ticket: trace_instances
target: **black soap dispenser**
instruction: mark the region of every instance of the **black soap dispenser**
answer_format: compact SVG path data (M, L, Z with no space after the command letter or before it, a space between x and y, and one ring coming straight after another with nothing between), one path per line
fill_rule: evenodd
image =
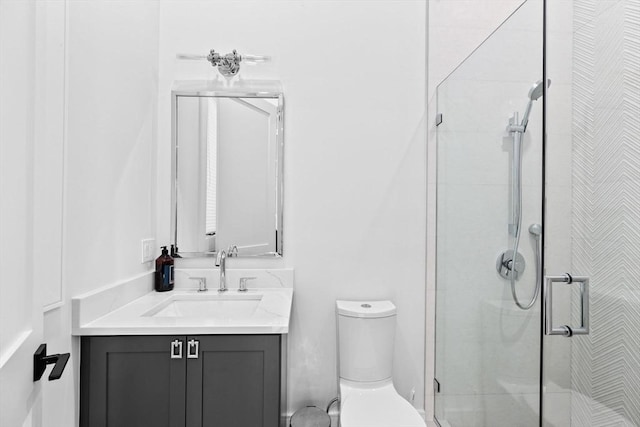
M167 246L162 246L162 253L155 261L156 270L155 275L155 290L158 292L172 291L174 287L174 260L168 253Z

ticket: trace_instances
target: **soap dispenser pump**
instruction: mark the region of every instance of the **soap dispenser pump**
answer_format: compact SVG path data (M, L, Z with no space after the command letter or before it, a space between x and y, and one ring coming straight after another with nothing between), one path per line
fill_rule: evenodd
M155 290L158 292L171 291L174 287L174 260L168 253L167 246L162 246L162 253L155 261L156 268L155 277Z

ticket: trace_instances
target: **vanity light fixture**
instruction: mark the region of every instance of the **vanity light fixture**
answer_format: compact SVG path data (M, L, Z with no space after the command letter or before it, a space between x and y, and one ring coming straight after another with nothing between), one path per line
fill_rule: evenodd
M235 49L230 53L226 54L221 54L212 49L211 49L208 55L182 54L178 54L175 56L179 59L194 60L207 60L213 67L217 67L219 72L226 78L231 78L238 74L241 62L252 63L256 63L269 61L271 58L265 55L254 55L246 54L242 55L237 53Z

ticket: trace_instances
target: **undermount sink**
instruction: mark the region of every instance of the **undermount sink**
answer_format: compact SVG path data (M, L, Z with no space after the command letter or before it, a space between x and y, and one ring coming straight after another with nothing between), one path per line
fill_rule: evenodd
M154 317L185 318L207 318L230 319L246 318L252 316L262 299L262 294L214 294L179 295L175 295L147 312L142 316Z

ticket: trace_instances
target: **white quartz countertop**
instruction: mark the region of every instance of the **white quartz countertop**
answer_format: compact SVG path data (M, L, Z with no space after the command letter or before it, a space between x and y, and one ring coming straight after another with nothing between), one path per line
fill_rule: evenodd
M215 289L200 293L193 289L183 289L160 293L152 291L96 319L85 323L79 322L74 328L74 335L168 335L223 334L288 334L293 295L293 288L257 288L241 294L233 289L220 295ZM225 300L225 313L219 312L207 315L193 304L194 311L179 312L172 310L174 301L198 301L199 305L206 307L206 301ZM256 302L248 310L236 309L233 302L239 299ZM191 307L188 302L184 307Z

